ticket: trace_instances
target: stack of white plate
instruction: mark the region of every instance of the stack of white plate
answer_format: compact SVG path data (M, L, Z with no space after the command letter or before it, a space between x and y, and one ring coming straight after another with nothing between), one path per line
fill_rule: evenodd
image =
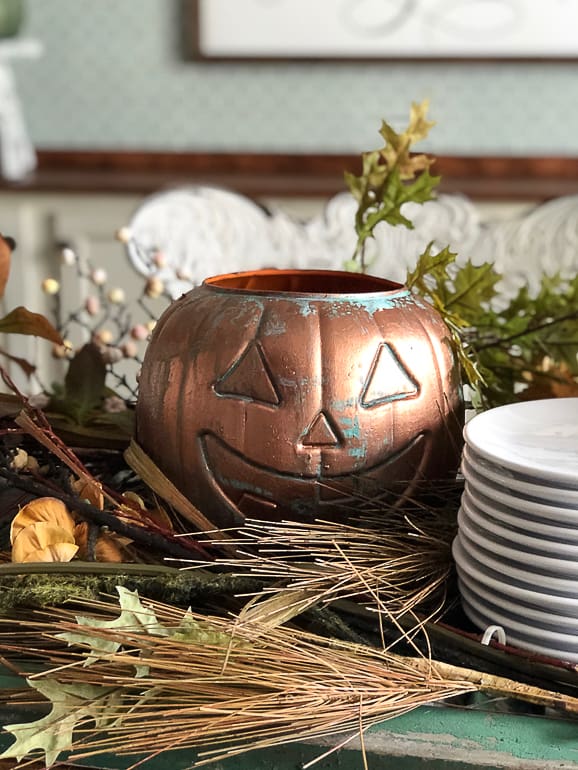
M466 425L462 471L466 482L458 518L459 528L453 547L463 607L470 620L481 629L494 625L502 626L509 644L568 661L578 662L578 397L524 402L496 408L477 415Z

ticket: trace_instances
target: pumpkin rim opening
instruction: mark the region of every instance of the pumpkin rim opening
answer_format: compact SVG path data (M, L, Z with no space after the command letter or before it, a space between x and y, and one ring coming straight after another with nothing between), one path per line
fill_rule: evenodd
M269 294L336 295L396 293L406 289L402 284L383 278L366 274L341 271L288 269L290 270L264 269L256 271L247 271L214 276L206 279L203 283L207 287L218 290Z

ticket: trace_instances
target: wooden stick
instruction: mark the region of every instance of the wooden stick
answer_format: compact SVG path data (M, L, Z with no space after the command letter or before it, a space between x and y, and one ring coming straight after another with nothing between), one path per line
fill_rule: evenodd
M442 679L460 682L468 682L476 685L479 691L488 694L515 698L539 705L554 708L571 713L578 713L578 698L550 691L503 677L493 675L479 671L456 666L433 660L405 657L401 659L416 670L428 675L437 675Z

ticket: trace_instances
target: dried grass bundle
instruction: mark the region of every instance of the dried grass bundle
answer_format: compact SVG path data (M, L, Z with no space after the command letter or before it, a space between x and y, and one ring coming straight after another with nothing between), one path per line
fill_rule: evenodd
M441 506L416 500L400 502L398 497L395 505L379 499L362 501L367 509L347 523L328 522L302 523L289 521L277 523L248 521L237 544L239 555L234 559L222 559L220 563L233 568L237 574L249 574L272 583L262 594L284 594L288 609L287 618L315 603L327 604L333 601L352 598L370 605L376 611L393 619L419 611L432 618L443 609L448 583L453 567L451 544L455 534L457 505ZM259 615L257 607L251 609L250 619L265 622L271 609L282 604L280 597L270 602Z
M75 617L61 610L55 618L20 622L16 632L2 635L0 647L30 653L31 649L50 664L50 670L30 677L30 685L54 700L52 713L36 724L8 726L18 739L4 756L23 756L33 750L45 750L48 765L61 749L67 749L76 726L75 758L102 754L155 754L178 748L196 749L200 765L253 749L352 731L357 732L426 703L477 690L513 693L521 685L423 659L404 658L379 650L283 628L268 631L230 619L185 613L167 605L140 602L137 595L120 588L122 614L113 621ZM523 697L561 706L559 696L524 687ZM100 612L107 606L90 602L89 609ZM567 708L578 709L578 700L567 699ZM62 648L63 640L74 646Z

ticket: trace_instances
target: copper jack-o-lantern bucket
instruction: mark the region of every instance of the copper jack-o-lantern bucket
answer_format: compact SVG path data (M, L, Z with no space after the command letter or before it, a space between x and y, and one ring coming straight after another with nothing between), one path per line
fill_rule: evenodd
M238 526L246 517L304 519L340 517L351 503L350 498L395 482L447 477L458 468L463 412L458 372L445 325L433 308L399 284L366 275L332 271L265 270L212 277L172 304L159 320L146 353L139 382L136 440L174 484L218 526Z

